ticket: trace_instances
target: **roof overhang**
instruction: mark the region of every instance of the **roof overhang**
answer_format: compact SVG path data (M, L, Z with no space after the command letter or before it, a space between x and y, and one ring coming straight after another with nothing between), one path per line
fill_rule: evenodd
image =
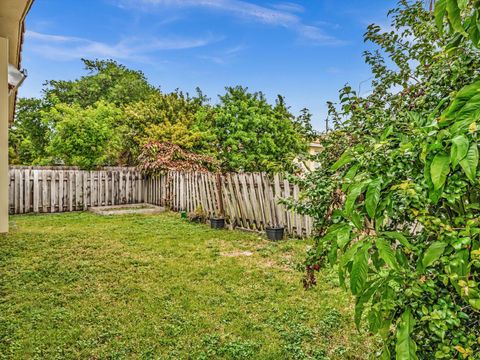
M20 69L21 59L21 53L25 28L25 18L34 0L0 0L0 36L9 39L9 63ZM10 120L12 121L14 116L16 96L16 92L11 95L9 100L10 102Z

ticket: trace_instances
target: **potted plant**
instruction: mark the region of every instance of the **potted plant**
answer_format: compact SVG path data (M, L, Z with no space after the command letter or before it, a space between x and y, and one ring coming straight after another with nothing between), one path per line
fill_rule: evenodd
M211 228L216 229L223 229L225 226L225 219L222 217L212 217L210 220Z
M201 206L200 206L196 208L194 212L190 212L188 215L189 220L196 223L202 223L206 222L207 216L207 215Z
M278 213L277 207L277 203L278 199L277 200L272 189L270 186L267 186L266 191L269 196L271 202L270 207L272 211L272 220L267 224L266 229L267 238L272 241L278 241L283 240L284 236L284 227L281 223L280 217Z
M278 241L283 240L284 236L284 226L283 226L279 224L272 224L274 225L267 226L266 229L266 234L268 239L272 241Z

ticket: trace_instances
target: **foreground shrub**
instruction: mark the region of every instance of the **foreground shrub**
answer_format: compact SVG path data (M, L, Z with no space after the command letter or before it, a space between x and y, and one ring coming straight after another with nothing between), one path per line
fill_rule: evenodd
M323 139L324 151L319 157L322 168L301 181L306 188L307 201L296 208L315 217L320 235L316 247L308 254L305 284L307 288L315 284L315 271L328 263L338 265L340 283L349 289L356 298L355 321L359 329L363 319L367 320L369 332L381 334L385 344L379 355L384 359L429 359L478 358L480 349L480 204L480 186L478 175L479 152L477 123L480 119L480 82L478 78L478 28L471 28L472 21L478 22L477 2L438 1L435 16L423 9L421 1L412 5L403 0L393 12L395 31L384 33L378 27L370 26L366 38L381 46L399 68L388 70L380 53L365 55L375 74L374 92L363 99L348 87L341 91L341 111L332 110L337 122L346 117L347 121ZM454 30L443 38L439 37L435 23L443 30L445 15ZM395 86L404 88L399 93L391 90Z

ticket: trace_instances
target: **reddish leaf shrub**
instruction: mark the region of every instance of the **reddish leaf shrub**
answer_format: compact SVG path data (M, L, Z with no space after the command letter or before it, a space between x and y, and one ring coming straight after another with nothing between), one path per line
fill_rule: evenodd
M210 156L195 153L183 149L179 146L171 143L154 141L151 141L144 145L138 160L139 164L138 167L147 174L157 173L170 170L189 171L211 171L217 168L216 160Z

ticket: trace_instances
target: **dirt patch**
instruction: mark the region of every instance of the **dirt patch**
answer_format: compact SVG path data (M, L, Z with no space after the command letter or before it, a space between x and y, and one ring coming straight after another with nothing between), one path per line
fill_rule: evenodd
M226 252L220 254L223 256L228 257L243 257L241 256L249 257L253 255L253 253L249 251L233 251L235 252L224 253Z
M289 272L293 272L294 270L290 264L286 262L279 263L279 262L272 259L262 259L258 264L263 267L266 268L274 268L279 269L283 271Z

